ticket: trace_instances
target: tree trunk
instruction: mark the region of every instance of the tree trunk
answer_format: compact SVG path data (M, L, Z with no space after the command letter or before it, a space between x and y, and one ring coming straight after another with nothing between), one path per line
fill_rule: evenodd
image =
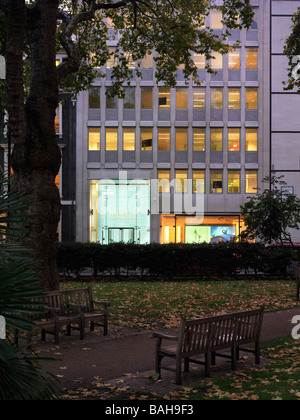
M61 156L56 140L54 122L56 108L58 104L58 80L55 62L56 52L55 40L58 8L58 0L37 0L35 7L26 14L24 0L12 0L9 4L7 44L6 49L8 113L12 131L15 142L12 158L12 166L14 173L14 188L20 193L31 196L31 204L28 212L31 222L26 226L28 230L21 240L23 244L33 250L39 262L39 268L42 284L49 290L59 289L58 274L56 260L56 235L60 214L60 201L59 192L55 184L55 178L60 168ZM24 42L26 35L29 43L31 54L31 77L30 92L25 104L23 97L23 54Z

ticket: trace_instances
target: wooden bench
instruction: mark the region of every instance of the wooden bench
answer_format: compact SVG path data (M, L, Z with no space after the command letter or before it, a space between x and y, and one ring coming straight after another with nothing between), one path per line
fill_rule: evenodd
M295 270L296 286L296 299L299 300L300 298L300 268L296 268Z
M184 362L184 372L189 372L189 362L205 365L205 376L209 378L210 372L210 366L215 364L215 356L228 357L231 359L231 366L232 370L236 370L236 363L239 358L239 350L254 352L256 365L260 363L260 337L264 308L261 308L248 311L231 313L223 315L190 320L183 318L181 322L178 335L174 336L158 333L153 333L157 340L156 344L155 367L156 371L161 378L161 369L171 370L176 372L176 384L181 385L182 369L182 362ZM161 362L166 356L175 360L176 364L175 368L168 366L162 366ZM162 347L163 340L176 341L176 345L170 346ZM245 348L239 346L251 343L255 343L255 349ZM220 350L231 349L231 355L219 353ZM202 356L206 357L204 361L195 359L195 356Z
M46 334L53 334L55 344L59 344L59 332L62 326L67 326L67 335L71 336L71 329L75 328L80 330L80 340L84 339L85 327L86 323L90 322L90 330L94 332L94 326L97 325L104 327L104 335L106 336L108 332L108 312L109 302L94 300L91 285L86 288L82 289L75 289L46 292L41 301L40 312L32 312L27 318L35 324L35 329L40 330L42 342L46 340ZM27 343L30 348L32 334L27 332ZM18 345L18 341L19 335L17 330L15 330L15 344ZM101 310L97 309L95 305L101 305Z

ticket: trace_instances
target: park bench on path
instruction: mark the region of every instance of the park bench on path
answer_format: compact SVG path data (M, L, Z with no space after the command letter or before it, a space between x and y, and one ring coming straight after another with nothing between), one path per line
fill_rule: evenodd
M96 300L93 297L92 288L89 284L88 288L64 290L46 292L43 296L41 303L41 312L34 311L27 315L27 319L34 323L36 329L41 331L41 338L44 342L47 334L54 334L54 340L55 344L59 344L59 334L61 327L67 326L67 335L71 336L71 329L75 328L80 330L80 340L84 339L85 327L86 323L90 322L90 330L94 331L95 324L104 328L104 335L106 336L108 332L108 312L109 302ZM27 332L27 342L29 348L31 344L32 334ZM18 341L19 335L18 330L15 330L15 344L18 345ZM101 310L95 307L101 304Z
M215 364L215 356L230 358L232 370L236 370L236 363L239 358L239 350L251 352L255 354L255 360L256 364L260 364L260 335L264 311L264 307L256 309L203 318L189 320L182 318L178 335L175 336L163 334L158 332L154 333L154 337L157 337L155 363L155 370L161 377L161 369L171 370L176 372L176 384L180 385L182 380L182 362L184 362L184 371L189 372L189 362L205 365L205 376L209 378L210 372L210 366ZM177 362L175 368L167 366L162 366L161 362L165 356L173 359ZM163 347L163 340L171 341L175 341L176 345ZM251 343L255 343L255 349L247 348L242 348L239 346ZM218 351L231 349L231 355L223 354ZM204 355L205 361L200 361L194 357Z

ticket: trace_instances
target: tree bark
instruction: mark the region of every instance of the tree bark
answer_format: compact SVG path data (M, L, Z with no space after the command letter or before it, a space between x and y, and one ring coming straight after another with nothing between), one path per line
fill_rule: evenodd
M61 207L59 192L55 184L55 178L59 171L61 160L61 154L56 141L54 122L56 108L58 104L58 83L57 70L55 65L56 49L56 30L58 7L58 0L37 0L36 5L31 9L26 9L24 0L11 0L8 5L7 24L8 28L6 50L8 111L12 132L15 142L12 158L12 166L14 173L14 188L20 193L31 196L31 203L28 213L31 221L27 226L27 232L21 240L24 245L33 250L39 263L39 271L42 284L49 290L59 289L58 274L56 260L56 239ZM30 92L25 104L23 94L23 54L25 36L28 40L31 54L31 79Z

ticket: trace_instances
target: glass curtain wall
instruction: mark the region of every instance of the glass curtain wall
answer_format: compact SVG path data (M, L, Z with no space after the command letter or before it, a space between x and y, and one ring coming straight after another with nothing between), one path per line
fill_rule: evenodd
M146 180L123 181L121 180L92 180L90 183L90 241L105 244L120 242L143 244L150 243L150 181Z

